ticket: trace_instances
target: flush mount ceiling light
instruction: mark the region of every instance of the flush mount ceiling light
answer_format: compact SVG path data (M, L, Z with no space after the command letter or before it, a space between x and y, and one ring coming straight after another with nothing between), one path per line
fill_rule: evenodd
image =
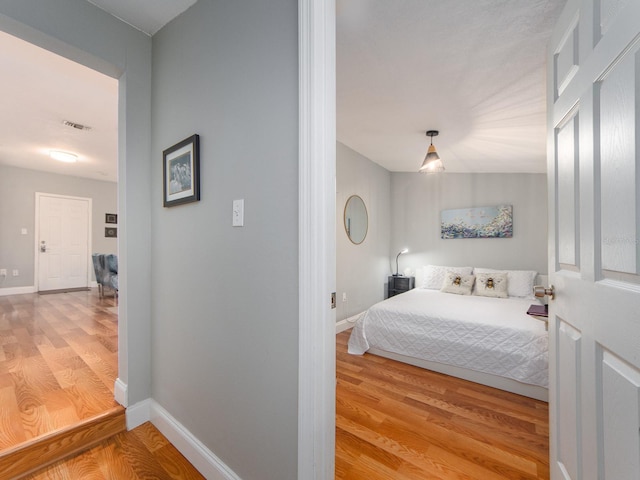
M77 155L69 152L59 151L55 151L53 150L49 152L49 156L53 159L63 162L70 163L75 163L78 159Z
M445 169L441 159L440 158L433 143L433 137L438 135L440 131L434 130L430 130L426 132L427 136L431 137L431 143L428 149L427 154L419 170L420 173L434 173L443 172Z

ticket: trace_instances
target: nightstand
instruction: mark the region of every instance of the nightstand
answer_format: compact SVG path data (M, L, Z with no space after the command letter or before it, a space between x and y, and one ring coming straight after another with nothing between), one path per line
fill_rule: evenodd
M403 293L415 288L415 277L399 276L388 276L388 297L392 297L401 293Z

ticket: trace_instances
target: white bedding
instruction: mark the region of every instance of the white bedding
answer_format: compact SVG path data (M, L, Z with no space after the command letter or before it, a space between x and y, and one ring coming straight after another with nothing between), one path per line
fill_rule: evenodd
M548 387L548 335L543 322L526 314L527 309L536 300L519 298L493 298L471 295L459 295L444 293L436 290L414 289L408 292L392 297L373 306L357 321L349 339L348 352L352 354L364 354L370 347L407 356L459 367L508 378L528 384L544 387Z

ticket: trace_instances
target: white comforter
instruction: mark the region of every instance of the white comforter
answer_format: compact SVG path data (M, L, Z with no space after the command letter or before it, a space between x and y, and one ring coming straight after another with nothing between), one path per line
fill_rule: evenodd
M415 289L374 305L358 320L349 339L348 352L352 354L362 354L372 347L386 351L505 377L529 384L548 387L548 335L543 322L526 314L528 307L536 300L517 298L492 298L472 295L467 296L444 293L435 290Z

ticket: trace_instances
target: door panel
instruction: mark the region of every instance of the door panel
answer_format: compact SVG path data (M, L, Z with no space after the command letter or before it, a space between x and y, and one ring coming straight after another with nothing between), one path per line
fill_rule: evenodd
M548 60L549 218L549 279L556 288L556 299L549 302L550 368L550 441L551 479L589 479L620 480L640 478L640 239L639 231L640 185L640 118L640 1L569 0L552 37Z
M578 201L579 197L578 174L578 116L576 111L557 130L556 138L558 159L556 167L557 171L558 193L557 203L558 247L558 260L560 264L577 268L579 263L579 226Z
M87 287L89 279L89 257L90 199L67 197L43 194L38 194L38 290L43 291Z
M604 350L602 357L602 410L609 413L604 416L603 430L604 444L604 468L605 478L612 479L630 479L637 478L640 471L640 436L636 427L640 422L640 371L609 352Z
M596 132L600 138L600 162L601 227L602 239L601 243L602 269L615 272L637 273L637 227L637 201L636 139L637 109L636 104L637 67L636 55L625 55L609 72L607 76L595 85L600 115L596 120Z
M563 387L558 396L558 417L560 434L558 444L558 462L562 467L563 471L567 473L567 478L579 478L578 473L581 465L579 445L581 442L579 406L580 392L580 378L574 373L579 370L580 358L580 343L581 337L580 332L575 329L565 322L557 321L558 333L556 337L559 345L557 349L559 353L556 367L558 380Z

